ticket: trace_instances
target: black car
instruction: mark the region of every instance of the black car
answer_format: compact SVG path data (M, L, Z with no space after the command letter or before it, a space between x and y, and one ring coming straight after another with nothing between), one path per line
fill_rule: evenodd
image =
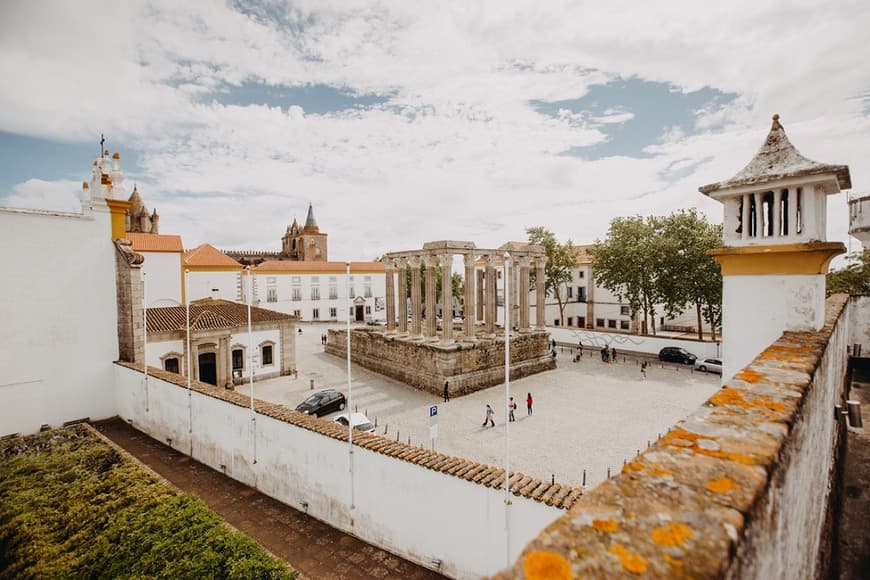
M331 413L331 412L344 410L346 406L346 399L344 394L335 390L329 389L314 394L310 396L296 407L296 411L317 416L319 417Z
M684 364L694 364L697 358L697 356L680 347L666 347L660 350L658 357L660 361L678 362Z

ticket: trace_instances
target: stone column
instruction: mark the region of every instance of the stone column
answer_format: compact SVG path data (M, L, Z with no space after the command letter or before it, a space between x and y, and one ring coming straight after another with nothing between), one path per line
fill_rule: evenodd
M782 234L782 225L783 221L782 210L782 189L777 189L774 193L774 227L774 237L780 238Z
M741 236L741 240L746 240L749 238L750 228L750 215L751 194L744 194L742 197L743 203L742 201Z
M753 196L755 204L755 237L760 240L763 236L764 232L764 224L763 222L764 216L762 200L762 195L758 193L754 193Z
M496 271L494 266L495 262L494 256L486 255L485 278L485 290L486 294L485 303L485 332L490 335L494 334L497 311L497 286Z
M815 190L814 185L802 185L800 197L801 199L800 209L801 217L801 234L804 238L811 239L824 239L824 236L818 235L819 225L817 218L817 201L814 194Z
M225 388L232 375L231 367L230 342L230 336L228 335L218 339L218 352L216 357L217 385Z
M390 258L384 258L385 270L386 317L386 328L388 333L395 333L396 326L395 303L394 280L394 261Z
M407 292L407 261L403 258L396 259L398 280L398 292L397 305L398 325L399 333L407 335L408 331Z
M797 209L798 203L797 196L798 198L797 188L791 186L788 190L788 199L787 197L788 212L787 223L788 233L790 237L796 237L798 232L797 227Z
M520 331L529 331L529 266L530 260L526 257L521 257L517 259L519 274L519 318L518 327Z
M476 310L474 315L476 321L483 321L485 317L485 272L482 270L476 270L476 276L477 280L476 287L477 296L476 303Z
M416 338L421 336L422 328L422 302L420 282L421 282L420 273L420 266L422 261L420 256L415 256L409 259L409 264L411 268L411 295L412 307L411 336Z
M545 330L546 326L545 315L545 302L546 298L545 279L545 273L546 257L539 257L535 259L536 271L536 329L541 330Z
M452 266L453 256L450 254L441 254L439 258L442 271L442 291L441 295L442 303L442 337L441 342L446 345L453 343L453 323Z
M476 294L475 289L476 272L475 267L475 257L474 253L464 254L465 276L464 301L464 330L465 340L472 340L474 337L477 306L475 299Z
M423 334L426 337L434 337L437 333L437 318L436 314L437 306L437 300L436 291L437 287L436 274L437 257L430 255L426 255L423 259L425 266L425 324Z

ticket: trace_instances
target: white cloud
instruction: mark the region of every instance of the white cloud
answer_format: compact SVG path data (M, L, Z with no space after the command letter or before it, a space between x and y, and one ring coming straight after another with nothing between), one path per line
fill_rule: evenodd
M81 212L80 198L82 182L65 180L55 181L47 181L34 178L15 185L10 195L3 200L3 205L9 207L38 209L71 212Z
M869 148L865 103L854 96L866 93L870 80L861 49L870 6L859 2L736 2L714 5L680 2L551 3L507 2L435 4L374 2L363 5L316 0L288 6L277 1L243 15L224 2L24 2L5 2L0 20L0 76L15 80L0 90L0 130L69 141L101 132L139 152L147 185L141 188L147 204L160 208L163 229L183 234L188 245L206 241L225 247L276 246L284 227L313 201L334 258L369 258L388 250L414 247L429 239L470 239L487 246L522 237L525 226L544 225L581 243L603 235L613 215L660 212L696 205L718 220L720 208L696 192L699 185L729 177L751 158L763 138L772 112L779 112L794 143L808 155L827 162L852 163L853 181L860 189L868 181L858 155ZM587 161L559 153L603 141L602 124L626 123L633 113L614 109L595 119L572 111L553 117L537 113L528 102L582 98L592 86L619 76L667 82L687 91L709 86L740 95L732 104L696 111L696 134L670 129L650 159L617 158ZM306 114L298 107L228 106L198 100L212 91L248 81L287 85L326 84L355 92L393 95L386 106L321 115ZM91 160L81 160L84 180Z

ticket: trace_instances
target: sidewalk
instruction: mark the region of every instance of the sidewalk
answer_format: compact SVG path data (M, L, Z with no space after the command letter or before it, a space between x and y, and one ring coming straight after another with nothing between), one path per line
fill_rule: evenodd
M196 494L231 525L252 537L269 551L286 561L303 576L309 578L361 579L374 578L434 579L442 576L333 528L199 463L136 430L118 418L93 424L95 428L181 490Z

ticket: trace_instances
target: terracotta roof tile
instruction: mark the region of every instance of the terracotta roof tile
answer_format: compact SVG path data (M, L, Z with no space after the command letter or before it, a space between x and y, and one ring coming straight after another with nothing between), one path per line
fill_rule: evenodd
M190 302L190 311L191 329L198 330L232 328L247 325L247 304L207 298ZM149 308L147 312L148 332L170 332L184 330L186 323L186 310L184 306L169 306L171 307ZM256 307L251 307L251 319L252 323L273 321L296 320L292 315Z
M208 243L205 243L185 253L185 265L190 266L225 266L236 267L241 270L244 267L239 263Z
M273 272L324 273L346 273L346 262L340 262L290 261L280 260L269 260L261 263L253 270L257 273ZM383 262L351 262L351 274L365 272L369 272L382 273L386 271Z
M132 249L137 252L183 252L182 238L178 235L173 235L151 234L126 232L125 237L132 242Z

